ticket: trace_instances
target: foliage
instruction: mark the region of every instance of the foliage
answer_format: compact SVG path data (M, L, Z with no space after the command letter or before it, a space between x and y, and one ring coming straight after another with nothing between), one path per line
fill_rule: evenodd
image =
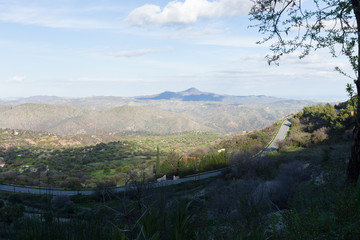
M24 212L24 206L19 204L14 204L10 203L0 209L0 219L5 222L8 223L12 223L16 221L23 216Z
M139 239L150 240L156 240L160 239L160 233L158 229L159 222L158 219L158 215L152 212L148 211L142 218L139 224L140 226L140 232L141 238Z
M346 189L348 190L337 192L338 193L333 192L326 196L324 201L329 202L329 208L325 208L322 206L316 206L312 208L306 208L303 210L292 209L283 213L282 215L282 220L284 227L282 230L276 233L276 238L283 239L359 239L360 235L360 232L358 227L360 223L358 216L360 213L360 193L358 189Z
M319 125L332 126L335 124L335 120L337 119L337 112L335 108L330 104L328 103L324 105L320 104L319 104L303 108L303 112L302 116L305 118L311 118L312 122L312 126L316 129Z
M64 207L65 207L66 204L71 201L69 196L65 195L58 195L54 196L51 200L51 203L54 208L56 208L60 209Z
M192 239L193 237L194 232L192 224L193 218L193 214L189 213L189 209L191 202L185 203L186 202L179 204L175 212L174 211L173 220L174 220L173 224L171 240L181 240Z
M57 240L70 240L74 239L85 240L112 239L113 236L115 236L115 232L112 228L107 225L95 220L89 221L73 220L68 222L66 221L64 222L60 220L49 222L42 222L41 219L29 218L24 221L19 227L23 230L18 232L11 238L13 239L30 240L36 239L41 240L46 240L50 239Z
M358 70L358 57L355 49L358 39L358 26L354 23L356 10L358 6L354 5L352 1L338 0L340 1L326 0L305 1L285 0L280 2L271 0L270 1L256 0L251 10L251 20L258 22L255 25L262 34L267 34L262 42L271 41L272 43L270 48L274 54L268 56L269 62L277 61L282 55L297 51L301 51L300 58L308 55L310 51L322 48L327 48L334 57L340 53L348 57L351 65L356 74Z
M349 157L344 151L350 142L327 147L314 145L310 148L295 152L285 152L254 161L238 158L238 171L228 172L223 179L214 180L210 179L161 188L150 189L141 184L131 191L123 193L114 193L108 190L101 193L104 197L95 196L91 197L81 196L71 197L70 201L78 207L74 211L53 208L52 220L21 217L13 221L17 224L4 223L12 239L156 239L335 239L351 239L350 232L356 239L358 235L359 193L358 189L339 190L339 179L343 178L344 161ZM22 204L27 204L31 200L35 202L43 201L41 196L22 195ZM313 178L322 171L324 185L315 186ZM8 239L9 235L3 234L3 238ZM2 197L7 200L10 193Z
M328 139L327 129L326 127L322 127L316 130L312 133L312 141L316 144L320 143Z
M349 155L349 143L346 133L336 131L336 123L350 120L341 111L347 111L346 106L338 111L336 118L332 118L332 109L323 105L310 108L298 114L292 121L291 133L283 145L282 151L275 155L258 158L249 159L250 153L241 151L236 154L228 149L242 149L235 142L247 143L241 140L266 142L262 136L271 136L271 130L266 134L257 132L230 138L228 143L231 148L217 152L223 145L213 148L207 153L184 159L180 154L173 152L160 156L161 166L167 166L170 171L186 171L195 167L201 169L226 162L236 164L235 168L228 169L217 179L209 179L158 188L152 188L140 181L126 192L116 193L111 191L104 182L98 184L99 188L94 196L53 197L51 209L49 196L41 196L21 194L21 203L12 204L9 200L12 193L0 193L0 199L4 199L5 206L0 209L0 213L5 214L3 209L21 204L27 212L26 216L16 215L16 211L7 210L6 214L13 217L0 218L0 238L11 239L181 239L350 239L359 237L359 224L358 217L360 209L360 190L353 188L342 190L345 166ZM293 139L296 135L308 137L310 144L295 148ZM314 135L327 132L326 144L316 143ZM26 217L29 211L39 213L42 218ZM54 200L60 198L61 207L55 207ZM128 178L132 178L134 170L129 170ZM138 181L139 171L133 180ZM109 166L104 161L103 166Z
M292 0L285 0L281 1L273 0L255 0L251 12L251 19L260 22L256 25L260 32L267 35L262 42L270 41L273 55L268 56L269 63L276 62L284 54L292 53L297 51L301 51L299 58L309 55L310 51L325 48L329 49L333 57L343 55L347 57L354 73L353 77L338 67L334 67L337 71L353 80L356 86L357 92L357 104L354 104L353 96L354 92L351 85L347 85L347 90L350 97L350 102L353 107L356 105L356 122L353 137L352 153L348 164L346 180L345 179L346 186L353 186L357 184L360 172L360 157L359 153L360 139L360 106L359 102L360 90L360 40L359 36L360 28L360 2L357 0L316 0L312 1ZM336 123L338 129L342 129L341 123Z
M22 147L9 149L3 153L0 150L0 156L6 161L6 165L0 174L0 178L9 182L14 182L15 178L17 184L63 187L67 188L94 187L98 180L103 180L109 176L115 177L120 184L124 184L125 176L131 169L143 167L149 171L152 167L148 164L153 161L153 156L156 154L147 149L143 149L133 142L119 141L120 142L101 143L94 146L70 147Z
M352 128L356 117L351 115L351 107L349 103L342 106L337 106L338 109L329 104L317 104L317 105L306 107L293 118L292 121L291 132L287 141L287 146L293 145L299 147L306 147L311 145L311 143L315 144L328 142L329 141L344 133Z

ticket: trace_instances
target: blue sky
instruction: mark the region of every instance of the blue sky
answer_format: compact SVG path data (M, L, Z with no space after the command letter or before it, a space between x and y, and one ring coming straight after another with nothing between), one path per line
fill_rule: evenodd
M192 87L204 91L235 95L265 95L283 97L328 99L332 98L345 99L345 84L351 81L333 70L336 65L350 73L346 58L331 58L327 51L318 51L300 61L295 53L285 57L280 62L280 66L269 66L265 58L269 46L254 44L263 37L255 30L247 26L251 25L247 15L251 5L251 0L183 0L179 1L115 0L0 0L0 64L0 98L51 95L69 97L104 96L135 96L158 93L166 90L179 91Z

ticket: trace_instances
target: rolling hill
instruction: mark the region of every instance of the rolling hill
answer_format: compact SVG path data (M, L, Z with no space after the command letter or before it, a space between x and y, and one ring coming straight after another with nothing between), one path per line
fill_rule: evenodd
M59 106L39 104L23 104L16 106L4 107L0 108L0 128L6 128L43 131L51 132L62 135L90 134L94 133L115 135L124 132L132 132L141 131L151 133L165 134L182 132L195 130L198 131L209 131L211 129L186 117L179 114L164 111L144 106L124 106L102 111L83 109L71 106Z
M290 113L295 112L308 105L312 106L313 102L307 101L286 99L264 96L233 96L202 92L194 88L179 92L172 92L168 91L154 95L129 98L117 97L64 98L47 96L39 96L8 100L0 100L0 128L7 128L50 132L61 135L96 134L119 135L129 133L156 134L169 134L190 131L210 131L225 134L230 134L242 131L262 128Z

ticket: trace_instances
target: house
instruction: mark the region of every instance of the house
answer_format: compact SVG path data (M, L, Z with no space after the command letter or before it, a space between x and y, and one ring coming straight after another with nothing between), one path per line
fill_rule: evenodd
M0 167L3 167L7 164L5 162L0 162Z

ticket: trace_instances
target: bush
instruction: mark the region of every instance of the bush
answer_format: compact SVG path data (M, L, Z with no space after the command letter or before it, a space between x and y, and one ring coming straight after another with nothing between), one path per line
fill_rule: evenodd
M15 179L18 175L16 171L11 171L7 172L1 173L0 178L6 180L11 181Z
M360 239L360 218L358 217L360 213L360 193L358 189L347 189L344 191L339 191L328 194L318 207L309 208L309 207L301 211L293 209L282 214L282 222L283 228L274 234L274 239L355 239Z
M12 194L8 196L8 201L13 204L20 203L22 202L22 198L21 194L15 193Z
M107 166L103 168L103 173L105 174L109 174L111 171L109 167Z
M284 150L286 145L287 145L288 142L285 140L279 140L276 142L278 146L278 148L280 151Z
M253 192L251 198L254 204L258 204L261 203L267 205L276 205L276 207L282 209L287 207L288 200L292 197L295 192L297 185L304 181L309 180L310 176L310 171L305 170L308 166L308 164L300 162L295 161L293 162L287 163L280 165L278 173L274 179L270 180L260 183L257 187Z
M327 135L328 129L329 128L323 127L320 128L316 130L312 133L312 137L311 138L313 143L317 144L322 142L328 139L328 133Z
M291 123L292 126L298 125L300 123L299 116L296 116L292 118Z
M228 162L230 165L239 164L243 163L243 162L248 160L250 158L250 154L248 153L244 153L240 152L238 153L233 155L229 158Z
M72 214L76 212L77 208L76 204L71 201L68 201L62 209L62 213L68 214Z
M56 195L58 196L54 196L51 200L51 203L54 208L60 209L64 207L68 202L71 202L70 197L66 195Z
M79 178L73 177L67 177L65 181L62 184L63 187L73 189L80 187L81 187L80 180Z
M22 217L25 209L23 205L15 204L9 204L4 207L0 209L0 219L8 223L11 223L17 220Z

